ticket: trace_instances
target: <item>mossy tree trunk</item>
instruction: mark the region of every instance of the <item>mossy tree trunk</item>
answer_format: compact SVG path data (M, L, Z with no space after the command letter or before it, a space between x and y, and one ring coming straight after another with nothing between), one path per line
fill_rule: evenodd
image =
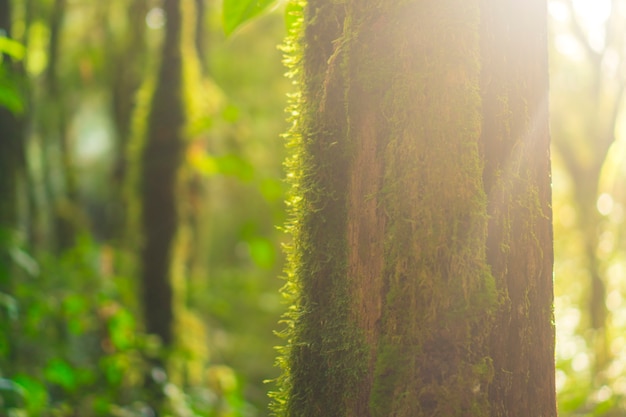
M512 2L499 0L347 1L310 0L305 6L302 33L290 40L291 60L302 91L293 106L295 123L290 135L294 155L288 164L293 182L291 230L294 240L289 256L287 293L294 297L283 362L284 372L275 403L279 416L555 416L554 371L554 331L552 323L552 252L549 149L547 121L547 50L545 1Z
M179 0L165 0L162 5L166 15L165 35L162 48L162 59L151 106L147 129L147 134L141 160L140 188L141 202L141 214L144 236L144 243L141 258L141 275L146 332L158 335L166 347L172 344L173 302L173 294L170 272L172 250L178 222L176 185L183 147L184 108L182 98L181 10Z

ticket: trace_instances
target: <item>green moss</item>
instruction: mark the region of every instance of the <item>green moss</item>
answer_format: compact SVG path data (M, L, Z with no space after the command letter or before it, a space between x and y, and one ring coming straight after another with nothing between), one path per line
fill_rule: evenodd
M278 381L278 391L272 393L274 413L287 416L343 416L346 412L346 406L364 373L364 365L367 361L363 336L351 321L350 293L346 270L346 196L348 160L345 139L345 109L343 98L342 54L337 41L342 29L335 17L344 6L311 2L305 9L306 28L295 28L284 49L287 53L286 63L290 66L290 73L297 81L300 91L293 96L289 109L293 125L287 137L292 156L287 162L288 178L293 187L287 201L291 216L286 228L294 241L287 249L288 265L286 272L288 281L283 291L292 306L284 318L287 327L283 335L287 342L278 361L284 372ZM326 69L329 60L336 61Z

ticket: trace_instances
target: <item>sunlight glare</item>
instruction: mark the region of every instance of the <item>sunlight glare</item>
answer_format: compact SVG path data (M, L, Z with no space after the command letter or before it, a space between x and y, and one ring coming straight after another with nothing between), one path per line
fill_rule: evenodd
M595 400L599 403L604 402L611 398L611 397L613 393L612 389L608 386L607 385L603 385L599 390L595 392L593 396Z
M601 63L603 72L610 76L617 74L620 67L621 61L621 57L620 52L609 46L604 52Z
M616 241L615 235L612 230L606 230L600 235L597 248L597 255L601 258L608 258L613 252L615 248L615 239Z
M589 367L590 362L587 353L584 352L580 352L576 354L572 360L572 370L579 372L583 371Z
M598 197L596 206L599 213L605 216L609 215L613 209L614 201L611 195L607 193L603 193Z
M592 1L586 0L573 0L574 8L577 13L585 23L592 25L603 25L605 21L609 18L612 9L610 0L596 0Z
M578 61L583 61L585 57L584 51L582 47L576 39L571 34L565 33L561 33L556 35L554 42L554 45L557 51L561 54L572 58Z
M610 347L611 352L613 355L617 355L622 353L624 348L625 343L625 340L623 336L619 336L612 341Z
M620 292L616 290L613 290L607 295L605 303L608 310L612 311L612 312L616 310L622 306L623 300L622 296Z
M562 2L556 1L550 1L548 5L549 15L555 20L561 22L565 22L569 19L570 15L568 8Z
M565 385L567 381L567 375L561 370L557 370L555 376L555 383L557 391L560 391Z
M616 380L613 384L613 388L615 392L623 394L626 394L626 377L621 377Z
M605 46L605 23L610 16L612 8L610 0L597 0L593 1L585 0L573 0L574 8L581 23L587 30L587 34L590 46L597 51L603 50Z
M165 14L163 9L159 7L153 7L147 12L145 20L147 26L151 29L159 29L163 27L165 23Z
M610 284L616 286L623 282L624 278L626 274L625 273L623 264L618 262L619 263L613 263L607 270L607 275Z

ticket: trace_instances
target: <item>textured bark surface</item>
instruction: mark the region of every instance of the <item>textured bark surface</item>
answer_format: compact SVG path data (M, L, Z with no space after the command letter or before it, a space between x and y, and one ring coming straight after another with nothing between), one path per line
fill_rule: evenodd
M488 257L502 301L491 336L491 350L495 368L495 378L489 389L493 416L527 415L548 417L556 415L554 383L554 349L552 267L553 260L552 239L551 188L549 154L546 3L540 0L525 2L496 2L483 0L482 54L483 136L486 166L484 177L485 188L489 196L489 234Z
M170 346L172 339L173 305L172 285L170 281L170 270L172 249L178 221L176 187L183 146L182 133L184 122L184 112L182 98L181 14L179 0L165 0L163 6L166 16L165 36L162 51L162 60L153 97L147 129L147 135L141 161L141 216L145 238L141 258L144 313L147 333L159 335L165 346Z
M287 292L294 297L295 307L287 316L291 323L283 366L285 370L275 405L280 416L555 416L554 375L554 331L552 323L552 253L549 148L547 117L546 3L539 0L521 3L490 0L396 1L364 0L341 3L312 0L305 6L303 35L290 58L301 87L301 96L296 98L291 143L295 155L288 165L293 183L291 231L295 241L289 255Z

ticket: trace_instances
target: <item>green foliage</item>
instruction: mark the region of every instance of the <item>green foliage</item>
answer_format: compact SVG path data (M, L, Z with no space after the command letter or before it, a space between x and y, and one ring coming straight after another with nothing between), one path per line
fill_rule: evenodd
M78 244L56 259L46 254L39 255L38 262L42 272L14 285L15 298L5 293L2 298L11 314L2 314L0 332L5 350L0 366L0 414L21 412L25 416L126 416L141 416L145 408L143 386L145 372L150 369L149 359L160 355L159 342L140 331L133 312L121 304L120 295L128 282L127 278L108 274L106 270L110 248L96 244L87 237L82 237ZM196 417L243 416L250 405L242 397L241 386L231 368L208 368L204 386L184 387L164 380L161 386L166 399L164 411ZM6 240L0 249L4 253L17 248L8 247ZM15 315L17 300L20 314ZM36 280L38 286L33 286L31 280Z
M15 114L22 114L24 111L24 99L22 89L23 80L15 74L15 72L10 70L7 60L2 60L4 54L16 60L22 60L26 51L23 45L16 41L0 35L0 107L4 107Z
M21 88L19 87L21 84L21 80L12 73L8 71L4 63L0 63L0 107L4 107L16 115L22 114L24 111L24 100Z
M0 36L0 55L5 54L19 60L23 59L25 54L25 50L24 46L20 43L16 41L5 36ZM2 62L1 58L0 62Z
M274 0L223 0L223 25L226 34L230 34L238 27L245 22L260 14L276 1Z

